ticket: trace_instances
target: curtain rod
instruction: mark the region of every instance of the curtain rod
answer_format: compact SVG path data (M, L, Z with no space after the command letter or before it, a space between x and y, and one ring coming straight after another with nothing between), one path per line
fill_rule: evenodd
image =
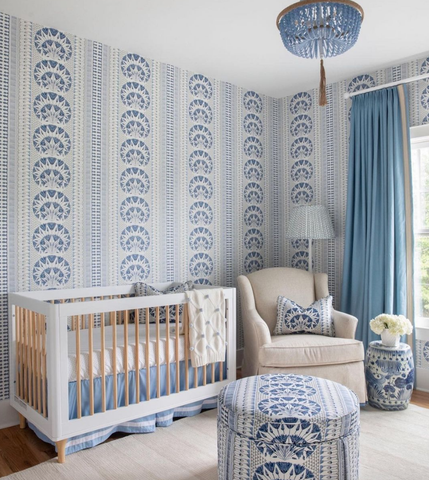
M429 73L421 75L407 78L394 82L389 83L374 87L358 91L350 93L345 93L344 96L345 99L362 94L382 89L408 83L425 79L429 78Z

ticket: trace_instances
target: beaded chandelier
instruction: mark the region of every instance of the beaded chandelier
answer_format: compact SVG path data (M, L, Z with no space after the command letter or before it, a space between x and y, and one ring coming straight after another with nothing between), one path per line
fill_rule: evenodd
M321 74L319 96L319 106L327 105L326 96L326 80L323 59L343 54L356 44L364 16L363 9L355 2L348 0L325 1L313 0L302 0L284 9L277 17L277 23L284 45L289 52L302 58L320 58L320 64Z

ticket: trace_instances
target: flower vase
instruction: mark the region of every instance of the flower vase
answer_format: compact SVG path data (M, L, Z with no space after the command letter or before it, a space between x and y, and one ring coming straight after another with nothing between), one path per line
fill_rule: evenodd
M388 329L385 329L381 334L381 341L383 346L392 347L399 347L400 335L395 335L390 333Z

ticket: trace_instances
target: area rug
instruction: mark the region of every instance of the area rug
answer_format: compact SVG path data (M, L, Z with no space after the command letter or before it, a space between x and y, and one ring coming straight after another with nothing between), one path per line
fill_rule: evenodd
M131 435L96 447L67 456L65 464L60 465L54 459L29 469L3 478L13 480L94 480L98 479L127 480L135 479L144 480L217 480L216 419L216 411L212 410L196 416L176 421L169 428L159 428L152 434ZM367 407L361 410L360 469L360 480L401 480L429 478L429 410L412 405L407 410L400 412L386 412Z

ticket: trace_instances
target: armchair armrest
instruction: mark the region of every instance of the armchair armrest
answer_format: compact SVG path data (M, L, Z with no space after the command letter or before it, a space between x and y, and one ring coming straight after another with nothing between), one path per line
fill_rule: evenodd
M266 344L271 343L271 336L269 328L265 321L261 318L256 309L251 309L243 311L243 322L247 322L247 326L251 329L253 329L254 337L257 341L257 349Z
M336 337L343 338L354 339L358 322L357 318L349 314L342 312L332 309L332 317L334 322L335 332Z
M267 324L259 314L256 308L255 301L251 284L246 276L239 276L237 280L239 288L243 328L244 332L244 351L243 376L256 375L258 371L258 367L259 349L264 345L271 342L271 336L269 328Z

